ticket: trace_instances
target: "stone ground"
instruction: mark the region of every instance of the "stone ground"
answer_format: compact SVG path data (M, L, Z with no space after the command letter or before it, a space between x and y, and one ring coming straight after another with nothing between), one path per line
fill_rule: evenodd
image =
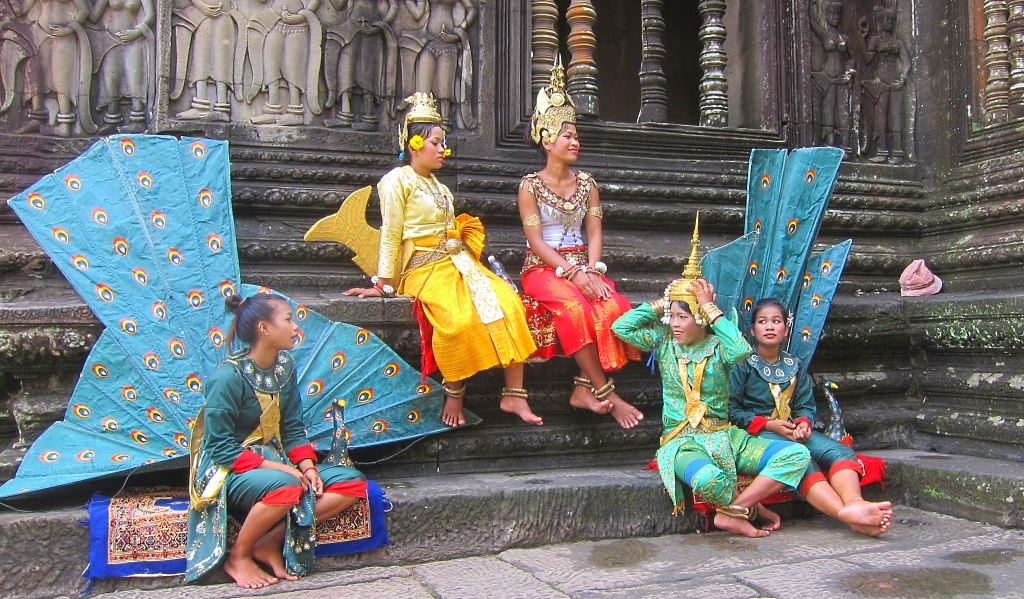
M835 522L822 517L785 521L783 529L764 539L746 539L719 532L558 544L528 549L510 549L493 555L409 565L317 573L297 582L284 582L268 589L247 592L227 583L154 590L131 590L95 595L95 599L226 599L235 597L400 599L553 598L608 599L644 598L775 599L969 598L973 597L1024 598L1024 531L1006 529L898 505L890 532L877 540L857 535Z

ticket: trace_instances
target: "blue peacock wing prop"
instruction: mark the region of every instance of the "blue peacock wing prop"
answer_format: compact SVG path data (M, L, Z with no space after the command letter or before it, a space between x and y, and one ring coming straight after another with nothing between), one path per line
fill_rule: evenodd
M754 303L762 297L773 297L780 300L794 315L789 350L800 358L806 368L815 350L852 243L848 240L812 257L811 252L838 176L843 151L837 148L823 147L798 149L788 153L784 150L753 150L749 162L745 236L735 242L709 251L702 262L703 273L715 284L720 306L735 306L740 316L740 329L749 330L750 313ZM756 236L754 241L745 241L752 235Z
M14 211L106 328L89 355L62 421L54 424L32 444L15 478L0 487L0 499L132 470L178 465L171 460L186 455L192 420L204 402L204 379L226 355L226 333L231 321L222 304L227 294L255 291L254 286L239 286L240 275L232 213L228 145L223 141L125 134L102 139L76 159L8 201ZM450 430L439 419L443 396L436 382L425 380L381 341L363 329L333 322L291 301L303 333L295 352L309 434L327 450L333 430L332 401L344 398L352 447L369 446ZM480 421L467 412L469 423Z

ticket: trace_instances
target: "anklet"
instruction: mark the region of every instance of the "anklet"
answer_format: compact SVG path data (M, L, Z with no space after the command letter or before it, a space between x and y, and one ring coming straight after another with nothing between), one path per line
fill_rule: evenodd
M598 389L593 390L594 395L597 399L602 400L615 391L615 387L614 380L609 376L605 385Z
M757 505L747 508L737 504L732 504L728 505L717 507L717 512L730 517L745 519L748 521L753 522L757 517Z
M466 392L466 385L464 384L458 388L452 388L447 381L442 381L442 388L445 395L450 397L454 399L462 399Z
M593 389L591 380L587 378L578 376L573 376L574 386L580 386L590 388L591 390Z
M523 399L528 399L528 391L522 388L504 387L502 389L502 396L508 396L517 397Z

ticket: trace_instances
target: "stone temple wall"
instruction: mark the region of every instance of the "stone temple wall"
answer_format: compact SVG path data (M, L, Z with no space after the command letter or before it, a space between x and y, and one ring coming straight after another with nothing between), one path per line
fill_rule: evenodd
M1024 110L1021 2L981 0L931 4L914 0L701 0L690 13L666 2L497 0L242 0L231 3L26 1L0 4L0 198L6 199L85 150L98 136L138 131L212 137L231 141L233 197L244 279L300 297L334 319L363 323L417 363L418 334L404 301L360 302L340 298L341 290L365 280L345 247L300 240L310 223L334 211L349 192L374 182L395 163L395 133L403 98L413 91L433 91L441 100L454 156L438 176L455 191L458 209L481 216L488 228L490 249L514 272L524 258L514 198L520 176L536 168L535 154L520 141L549 57L561 52L581 114L582 166L600 183L606 218L606 263L621 288L637 301L656 296L681 269L695 213L701 211L703 245L712 247L737 237L742 229L747 157L751 148L836 144L848 152L820 237L822 245L853 237L853 251L812 371L838 382L848 424L861 447L908 446L982 455L1018 456L1024 452L1024 391L1021 377L1022 173L1020 115ZM0 204L0 448L8 477L23 445L59 417L99 325L8 209ZM496 468L642 459L657 444L658 385L639 364L617 376L621 390L648 414L649 424L629 433L574 413L565 405L572 365L560 359L527 372L536 410L546 412L546 429L525 431L496 410L498 377L487 374L474 381L468 405L486 418L483 427L439 438L405 453L398 462L423 471ZM943 292L928 298L900 298L898 275L913 258L924 258L944 282ZM604 42L638 59L616 87L602 71ZM636 123L602 119L602 104L641 115ZM694 106L697 122L670 122L673 102ZM677 44L679 31L694 31L692 43ZM696 71L697 87L673 74Z

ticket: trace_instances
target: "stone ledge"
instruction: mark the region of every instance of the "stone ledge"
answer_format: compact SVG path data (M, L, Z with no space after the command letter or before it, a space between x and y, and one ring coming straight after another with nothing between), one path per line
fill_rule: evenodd
M650 536L696 531L700 519L691 512L675 518L657 473L641 470L642 463L624 467L405 478L379 481L395 507L387 516L392 546L363 554L319 560L318 570L399 565L496 553L511 548L594 539ZM170 587L182 585L182 577L131 578L96 581L92 587L80 576L87 564L88 528L79 524L88 517L82 508L37 513L0 513L0 553L7 560L0 576L0 597L33 599L126 589ZM207 582L226 582L223 574L218 571Z
M886 480L887 494L894 501L924 510L937 512L974 521L984 522L1006 528L1024 528L1021 506L1024 501L1024 464L1015 460L1004 460L897 449L867 452L887 460Z

